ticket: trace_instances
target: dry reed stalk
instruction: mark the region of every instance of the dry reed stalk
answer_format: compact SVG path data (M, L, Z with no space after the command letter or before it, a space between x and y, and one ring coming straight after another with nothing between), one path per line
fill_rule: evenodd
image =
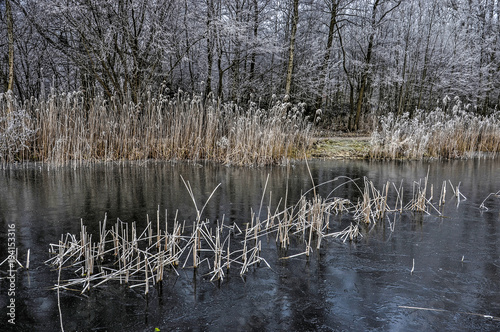
M62 332L64 332L63 320L62 316L62 312L60 300L60 287L61 275L62 265L60 264L58 268L58 272L57 291L58 309L59 313L59 317L61 329Z
M152 236L153 238L152 230L152 226L149 219L149 215L147 213L147 225L146 229L148 233L148 245L151 246L152 242Z
M98 256L101 261L103 260L104 249L105 249L104 245L106 241L106 233L107 213L105 213L105 215L101 228L101 223L99 223L99 233L100 231L99 237L99 241Z
M160 228L160 208L158 205L157 214L157 249L160 250L161 248L161 244L160 237L161 233Z
M495 193L490 193L482 202L479 207L482 210L490 210L483 204L492 196L499 198L500 198L500 190Z
M388 206L387 204L389 188L390 185L388 181L387 181L382 190L383 193L385 188L385 196L382 197L382 199L379 199L379 203L377 211L377 215L380 220L384 218L385 215L388 210Z
M118 229L118 219L115 225L113 230L113 227L112 230L113 240L114 246L114 255L118 257L119 255L119 246Z
M227 243L226 260L226 270L229 272L230 267L231 263L230 256L231 258L230 247L230 241L231 237L228 235L227 239Z
M324 235L325 238L328 237L338 238L339 237L344 243L348 238L351 242L359 236L362 236L359 231L359 225L357 224L350 223L350 225L343 230L338 232L331 233Z
M30 250L29 248L27 252L26 265L26 269L29 270L30 264Z
M451 311L443 309L429 308L424 307L406 306L397 306L400 308L416 310L432 311L437 312L445 312L454 313ZM476 316L497 321L500 321L500 317L496 317L491 315L487 315L478 313L466 312L457 312L459 313L469 315Z
M312 225L309 230L309 237L306 249L306 256L308 257L311 250L311 244L313 229Z
M145 280L145 294L148 294L149 292L149 288L148 271L148 259L146 255L144 258L144 262Z
M456 187L453 187L453 186L450 180L448 180L449 183L455 197L456 197L457 201L457 207L460 203L462 198L463 199L466 200L466 198L460 191L460 186L461 182L460 181Z
M196 269L198 265L197 256L198 258L198 249L197 247L199 242L198 240L198 236L199 234L197 226L197 222L194 222L193 225L193 237L194 235L193 242L192 254L193 256L193 268L195 268Z
M363 222L368 225L371 221L372 209L372 201L370 198L370 193L369 184L366 178L364 178L364 183L365 185L363 191L361 191L362 195L362 200L358 202L356 206L355 211L354 219Z
M164 252L160 250L159 254L157 271L157 275L156 279L161 282L163 280L164 260Z
M440 207L445 204L446 196L446 180L444 181L443 182L440 196L439 203L438 205L440 206Z
M371 209L371 203L369 187L366 184L366 177L365 179L365 185L364 189L362 202L361 207L361 213L363 217L362 220L364 223L368 224L370 223Z
M243 248L242 261L244 265L247 261L247 246L248 228L248 224L247 222L245 232L245 236L243 242Z

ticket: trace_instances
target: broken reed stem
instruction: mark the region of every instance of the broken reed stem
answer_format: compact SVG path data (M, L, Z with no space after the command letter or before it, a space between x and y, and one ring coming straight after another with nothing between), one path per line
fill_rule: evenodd
M160 230L160 208L158 205L157 214L157 249L160 250L161 246L160 235L161 231Z
M400 304L399 308L417 310L431 311L440 312L446 312L453 313L452 311L444 309L430 308L425 307L405 306L401 306ZM496 321L500 321L500 317L498 317L490 315L483 314L470 312L464 312L460 311L456 313L483 317L481 318L491 319Z
M145 279L145 294L148 294L149 292L149 288L148 271L148 259L146 255L144 261Z
M60 299L60 282L62 266L62 262L61 262L58 268L58 274L57 291L58 309L59 313L59 317L61 329L62 332L64 332L64 328L62 314Z
M153 234L152 236L152 228L151 224L149 220L149 215L147 215L147 228L146 228L148 232L148 240L149 246L151 246Z
M311 250L311 242L312 238L313 228L312 225L309 230L309 237L306 249L306 256L309 256L309 254Z
M482 210L490 210L483 204L492 196L499 198L500 198L500 190L495 193L491 193L484 199L482 203L481 203L479 208Z
M26 263L26 269L29 270L30 264L30 249L28 249Z
M439 201L439 205L440 207L445 204L446 190L446 180L444 181L443 182L440 197Z

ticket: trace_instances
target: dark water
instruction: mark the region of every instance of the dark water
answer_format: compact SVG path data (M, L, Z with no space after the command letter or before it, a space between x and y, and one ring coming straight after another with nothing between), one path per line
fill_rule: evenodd
M321 248L309 257L281 260L273 238L269 237L262 254L272 268L262 266L252 269L242 278L235 269L220 283L212 283L199 271L179 269L180 276L170 273L161 288L153 288L147 297L142 289L132 289L116 284L109 284L87 293L65 291L61 293L62 318L65 331L162 331L181 330L204 331L294 331L381 330L385 331L500 330L500 274L500 198L491 198L484 203L490 210L482 211L478 208L488 193L500 191L500 160L476 160L441 162L402 162L334 161L309 163L315 183L325 182L339 176L355 178L369 177L380 189L387 180L398 184L403 180L405 202L411 196L412 182L424 178L429 171L429 184L433 184L436 200L443 181L449 179L454 186L461 182L460 191L468 198L457 205L457 200L449 194L443 212L445 218L408 212L396 217L393 233L387 220L364 230L362 239L344 243L339 239L324 240ZM287 179L289 188L288 201L293 204L301 194L312 187L305 163L299 163L289 169L282 167L256 168L231 168L210 164L200 167L187 164L152 163L141 165L109 164L83 168L50 169L34 166L0 171L0 262L7 257L8 225L14 224L19 259L24 265L27 250L31 249L31 270L18 269L15 290L15 328L8 322L9 282L6 278L7 264L1 265L0 298L0 330L33 331L60 331L57 293L49 288L57 283L57 272L42 263L49 258L49 243L56 243L62 234L79 232L81 218L95 234L106 212L109 220L137 221L139 228L145 226L147 213L154 218L159 205L163 219L167 209L170 220L177 209L181 220L193 220L195 211L180 176L191 183L199 206L203 205L215 187L221 185L207 205L204 216L212 220L224 218L238 223L250 220L250 210L258 211L267 176L269 175L265 201L269 200L269 190L274 203L285 194ZM356 200L360 191L350 182L336 190L334 195ZM287 251L288 255L304 251L304 245L298 241ZM320 187L320 193L325 196L343 180ZM351 221L333 218L333 227L343 228Z

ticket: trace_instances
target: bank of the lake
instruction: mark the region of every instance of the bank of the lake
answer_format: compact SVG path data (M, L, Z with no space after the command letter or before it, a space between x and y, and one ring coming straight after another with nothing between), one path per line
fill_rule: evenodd
M69 163L91 163L105 161L182 161L214 161L228 165L262 166L272 164L286 164L291 160L310 158L349 159L462 159L485 155L493 156L500 152L500 111L484 116L457 105L452 111L434 110L401 114L371 115L364 133L339 133L333 124L328 130L324 128L319 116L310 117L306 104L277 100L265 108L251 101L242 105L179 93L173 96L148 96L143 103L121 102L98 95L88 101L82 92L78 92L56 93L39 99L33 98L22 102L10 93L0 95L0 164L5 165L14 162L27 162L34 161L62 165Z
M307 153L308 156L312 158L325 159L367 159L370 155L370 137L365 135L341 135L337 132L335 136L327 137L315 138L310 148Z

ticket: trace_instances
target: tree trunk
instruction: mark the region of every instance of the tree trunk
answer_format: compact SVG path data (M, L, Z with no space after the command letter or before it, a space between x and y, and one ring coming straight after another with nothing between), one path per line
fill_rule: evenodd
M290 40L289 53L289 57L287 69L286 86L285 91L285 95L290 95L292 80L294 53L296 35L298 19L298 4L299 0L293 0L293 11L292 24Z
M14 43L13 20L12 13L11 4L10 0L6 0L6 17L7 23L8 45L8 67L9 69L8 74L7 87L7 91L12 90L13 86L14 76Z
M218 80L217 97L219 101L223 101L223 76L224 72L222 68L222 53L221 46L219 44L217 52L218 54L217 60L218 76Z
M253 33L254 43L256 42L258 35L258 17L259 11L258 6L258 2L259 1L255 0L253 2L254 11L253 15ZM249 75L250 81L253 81L255 73L256 53L255 49L254 51L253 49L251 56L250 65L250 71Z
M213 61L213 43L212 32L213 34L212 27L212 22L214 14L214 5L213 1L207 1L207 42L207 76L204 94L204 99L210 94L211 90L212 81L211 81ZM213 37L215 37L215 33L214 35Z
M363 74L361 80L361 85L359 91L357 102L355 119L353 124L352 122L350 130L357 130L359 126L359 121L363 104L364 93L366 88L369 73L374 41L375 33L374 31L376 23L376 11L380 0L376 0L374 4L373 3L371 26L373 30L370 34L369 39L366 55L365 62L365 66Z
M361 112L363 106L363 102L364 94L366 87L368 79L371 56L373 45L373 41L374 37L372 33L369 40L368 49L366 58L365 69L361 79L359 92L357 102L355 119L351 126L350 130L356 131L359 127L359 123Z
M352 131L357 131L359 127L359 123L363 102L364 94L367 83L367 78L368 74L366 71L363 75L357 101L356 112L356 114L353 122L350 129Z
M436 10L437 5L437 1L434 1L432 9L432 14L430 19L429 28L426 39L426 44L424 56L424 60L422 72L420 79L419 94L418 93L417 109L421 109L421 104L424 86L424 83L427 77L427 73L429 62L430 40L433 27Z
M353 130L358 130L359 126L359 122L363 105L364 98L364 94L367 88L368 83L368 79L370 71L371 60L374 44L375 32L376 28L387 14L388 14L395 9L401 4L402 0L396 2L393 7L383 13L377 21L377 8L379 5L381 0L375 0L372 7L371 26L372 31L371 32L369 38L365 60L364 70L362 75L360 84L361 84L359 91L356 110L356 114L354 122L350 129Z
M323 103L324 103L324 99L323 95L325 86L325 82L327 74L328 64L330 57L331 49L333 42L333 37L337 23L336 21L337 17L337 9L338 5L337 0L333 0L332 7L330 10L330 20L329 31L327 41L327 46L325 52L320 74L321 76L319 84L320 84L318 89L319 94L316 101L316 107L317 109L321 108Z

